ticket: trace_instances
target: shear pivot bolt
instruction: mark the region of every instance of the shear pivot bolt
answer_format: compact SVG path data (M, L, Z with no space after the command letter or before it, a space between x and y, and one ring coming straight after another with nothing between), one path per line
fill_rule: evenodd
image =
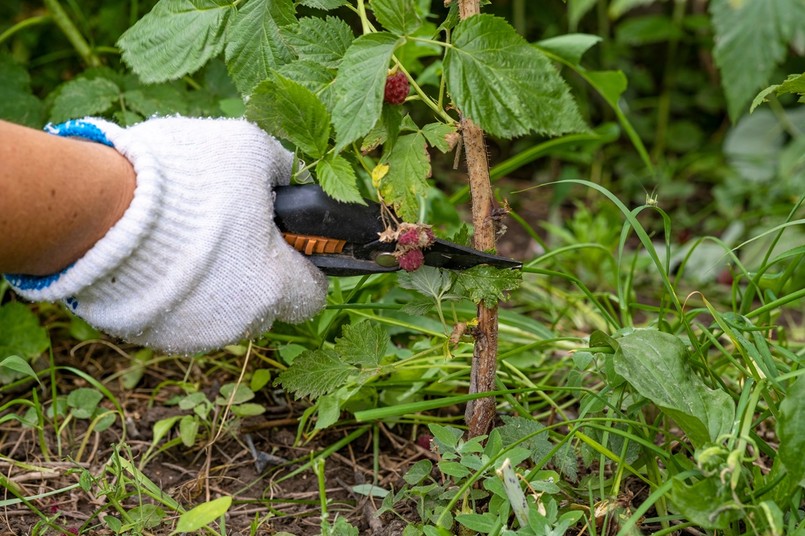
M382 252L377 255L374 259L375 263L382 267L387 268L393 268L398 267L399 263L397 259L393 253L386 252Z

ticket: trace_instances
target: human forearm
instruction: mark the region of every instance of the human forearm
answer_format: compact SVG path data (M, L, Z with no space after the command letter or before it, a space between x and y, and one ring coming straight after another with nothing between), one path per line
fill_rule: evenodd
M135 185L135 174L129 162L114 149L101 144L54 136L40 131L0 121L0 273L44 275L60 271L88 251L124 213L132 198Z

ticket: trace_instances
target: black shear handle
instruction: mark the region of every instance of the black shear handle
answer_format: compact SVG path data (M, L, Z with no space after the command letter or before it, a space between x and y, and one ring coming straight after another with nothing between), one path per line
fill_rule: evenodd
M275 189L276 197L274 204L275 220L281 232L329 237L334 239L345 240L349 243L365 244L377 240L378 234L384 230L379 205L368 200L365 205L354 203L343 203L330 198L318 185L312 184L290 186L280 186Z

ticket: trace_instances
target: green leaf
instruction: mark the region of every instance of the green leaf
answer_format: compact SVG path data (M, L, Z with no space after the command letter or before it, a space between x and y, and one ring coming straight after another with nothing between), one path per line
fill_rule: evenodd
M418 484L431 475L432 468L433 466L431 461L426 459L418 461L411 466L407 472L403 476L403 478L411 487Z
M588 81L605 99L609 105L616 109L619 109L619 101L621 96L626 90L628 85L628 81L625 75L622 71L589 71L584 73Z
M44 114L44 104L31 92L30 77L26 69L16 63L8 56L0 53L0 79L2 83L0 87L0 118L19 124L35 127L41 127Z
M670 17L663 15L646 15L627 19L618 25L616 37L617 42L624 45L639 46L658 43L663 43L675 39L679 39L683 37L682 30L672 21Z
M332 113L336 134L336 151L340 152L343 148L367 133L377 121L380 116L388 66L394 50L404 40L389 33L373 33L357 37L344 56L334 83L336 101Z
M457 446L463 435L463 432L459 429L449 426L448 426L433 423L428 425L428 429L429 429L437 446L442 454L455 452Z
M613 357L616 372L624 378L643 396L649 399L674 420L686 433L695 446L699 446L715 440L732 427L735 410L733 399L726 392L710 389L687 365L688 355L686 347L677 336L653 330L638 330L617 340L618 347Z
M613 19L617 19L626 12L636 7L637 7L654 3L658 0L612 0L609 7L609 16Z
M256 416L265 413L266 409L263 405L256 403L245 403L230 407L232 412L236 416L242 418Z
M410 1L390 0L370 0L370 6L374 13L378 21L383 27L393 33L403 35L409 35L413 33L421 26L423 21L416 9L415 3Z
M270 380L271 376L271 370L269 369L260 368L255 370L252 375L249 386L251 390L256 392L260 390L267 385Z
M323 190L333 199L347 203L356 203L364 205L366 204L357 187L357 178L353 169L349 162L343 157L337 154L331 153L320 160L316 166L316 173L317 179Z
M233 2L225 0L160 0L153 9L123 34L117 44L122 50L122 58L145 83L161 82L180 78L201 68L207 61L221 53L224 47L224 35L228 20L235 12Z
M391 341L386 329L381 324L364 321L344 326L341 337L335 340L335 351L342 355L347 362L363 367L376 367L380 366L382 359L388 352L388 348Z
M733 501L726 486L720 485L718 478L714 476L689 485L677 479L672 480L670 499L683 515L699 526L709 529L726 529L730 522L741 517L742 513L740 508Z
M17 376L28 377L34 379L41 384L37 374L26 360L16 355L12 355L5 358L0 361L0 369L4 369L11 372L11 376Z
M408 272L402 271L398 272L398 284L401 288L413 290L436 301L443 299L443 296L452 288L454 281L454 276L452 272L434 267L424 266L419 269L412 272Z
M304 153L315 158L321 158L327 150L330 131L330 115L323 104L309 89L294 81L279 74L275 74L256 87L247 104L246 111L247 118L255 122L263 129L275 136L288 141L296 146Z
M151 529L156 527L161 524L166 515L165 511L156 505L152 504L143 504L128 510L127 515L137 529Z
M800 0L745 0L738 2L731 0L713 0L709 5L715 36L714 59L722 75L722 84L727 100L730 118L734 121L745 112L747 106L757 92L768 84L770 76L786 56L788 42L794 40L796 32L805 25L805 3Z
M457 514L455 520L465 527L473 531L483 534L490 534L501 528L503 521L497 516L490 512L482 514L468 513Z
M279 375L277 381L287 390L292 391L297 398L306 396L316 398L325 394L334 392L337 388L346 383L350 378L358 372L357 368L343 361L339 354L331 350L325 349L305 352L295 359L293 365Z
M567 86L542 52L526 42L505 20L489 15L482 14L467 18L459 23L454 32L452 47L447 50L444 66L448 89L459 110L493 136L510 138L533 132L550 135L587 130Z
M162 419L154 423L152 437L152 445L158 444L167 434L181 417L182 416L177 415Z
M79 388L70 392L67 397L67 405L72 409L72 413L76 418L83 419L88 419L92 417L99 404L103 397L102 393L93 388Z
M208 525L225 514L230 508L232 501L232 497L225 496L199 505L181 515L173 533L194 532Z
M443 153L450 151L454 147L457 140L457 131L456 126L438 122L425 125L422 129L422 133L427 140L428 144Z
M228 70L241 94L249 94L258 83L268 77L271 70L282 64L289 62L293 56L280 31L280 27L296 23L293 0L250 0L234 14L227 30L225 56Z
M780 442L778 454L790 476L792 482L798 483L805 479L805 458L803 454L805 450L805 376L801 375L787 389L785 398L780 405L777 426L777 432Z
M299 0L300 4L305 6L317 9L328 10L332 10L337 8L349 2L346 0Z
M441 460L437 465L440 471L445 474L452 477L458 481L463 479L471 473L470 469L458 462Z
M396 213L406 221L415 222L419 220L420 206L427 196L430 188L426 179L431 175L430 155L427 151L427 141L424 135L420 133L403 135L399 137L387 157L385 162L389 167L388 173L381 180L380 191L385 201L393 206Z
M498 301L505 300L508 291L518 288L523 279L520 270L501 269L486 265L480 265L467 270L459 272L456 283L471 300L477 303L482 302L488 307L494 307Z
M504 445L510 445L530 435L528 439L519 444L530 451L530 456L534 463L538 463L549 454L554 447L548 439L547 430L543 433L538 433L545 430L545 426L536 421L517 416L500 416L503 420L504 424L496 428Z
M200 423L198 417L194 415L183 415L179 422L179 436L184 446L190 448L194 445L197 437Z
M50 115L50 122L59 123L71 119L100 114L107 112L120 97L120 88L113 82L105 78L96 78L92 79L80 78L65 83L54 100Z
M802 96L805 95L805 74L789 75L785 81L780 84L775 84L768 87L759 92L753 100L749 110L751 114L757 106L766 101L768 96L773 93L778 96L788 94L796 94L800 96L800 102L802 102Z
M328 16L324 18L306 17L299 20L298 25L293 28L293 32L287 32L287 42L301 60L313 62L325 67L337 68L342 58L352 43L354 35L349 25L340 18Z
M48 348L50 344L47 332L39 323L38 317L24 304L17 302L10 302L0 307L0 359L15 355L27 360L37 357Z
M587 51L603 39L599 36L584 34L567 34L540 41L534 44L540 49L547 51L557 56L574 65L579 65L582 57Z
M233 405L241 404L254 398L255 394L250 388L243 384L232 383L228 383L221 386L219 390L219 396L216 397L215 404L218 405L226 405L230 403Z

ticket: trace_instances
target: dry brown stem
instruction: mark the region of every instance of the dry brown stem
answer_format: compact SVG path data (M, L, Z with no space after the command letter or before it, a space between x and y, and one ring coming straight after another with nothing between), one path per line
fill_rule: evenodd
M461 129L471 191L473 225L475 229L474 248L484 251L495 249L495 228L493 218L494 205L485 143L483 131L466 116L461 122ZM497 307L489 308L480 303L478 307L478 323L475 333L475 342L471 374L470 393L494 391L497 362L498 318ZM470 437L486 434L491 428L495 415L495 401L493 397L472 401L467 405L465 417L468 424ZM459 0L459 13L462 20L479 13L479 0Z

